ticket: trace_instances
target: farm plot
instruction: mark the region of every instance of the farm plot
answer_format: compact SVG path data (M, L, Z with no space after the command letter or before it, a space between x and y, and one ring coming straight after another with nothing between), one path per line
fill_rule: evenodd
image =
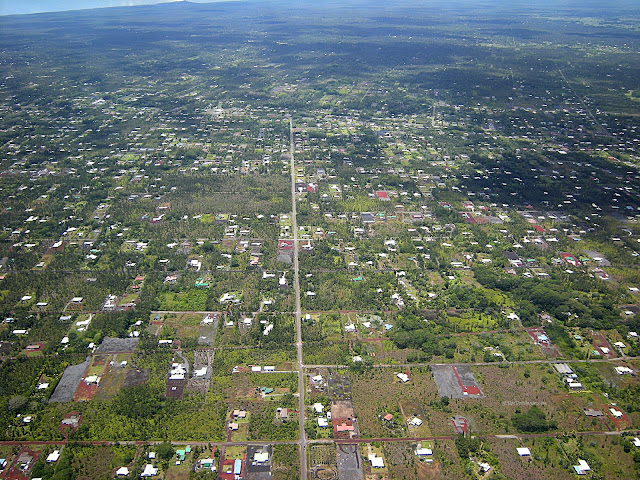
M311 478L315 480L334 480L338 478L338 475L336 461L336 447L333 445L323 445L319 444L309 446L309 465L311 465Z
M90 365L85 371L82 379L79 383L73 397L73 401L88 401L92 399L97 392L99 383L104 373L108 367L108 360L103 356L94 356Z
M603 333L599 332L594 332L592 336L593 340L593 346L594 350L598 351L604 358L609 359L615 358L618 356L615 350L608 341L606 337Z

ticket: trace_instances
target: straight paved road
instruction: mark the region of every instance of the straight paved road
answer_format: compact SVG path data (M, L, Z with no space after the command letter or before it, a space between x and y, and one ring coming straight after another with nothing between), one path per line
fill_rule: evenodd
M299 241L298 236L296 196L295 184L296 180L294 155L295 151L295 144L293 130L292 118L289 116L290 132L290 156L291 178L292 218L293 240L294 285L295 295L295 300L296 337L299 402L299 407L300 417L299 422L300 430L299 435L301 480L306 480L307 474L306 449L306 436L304 428L305 410L305 402L304 398L305 388L305 379L303 361L301 327L301 313L298 252Z

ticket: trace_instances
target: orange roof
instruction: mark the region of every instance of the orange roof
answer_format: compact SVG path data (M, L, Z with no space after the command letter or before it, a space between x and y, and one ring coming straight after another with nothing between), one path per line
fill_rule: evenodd
M350 431L354 431L354 426L352 425L348 425L344 423L340 425L338 425L336 426L336 430L337 432Z

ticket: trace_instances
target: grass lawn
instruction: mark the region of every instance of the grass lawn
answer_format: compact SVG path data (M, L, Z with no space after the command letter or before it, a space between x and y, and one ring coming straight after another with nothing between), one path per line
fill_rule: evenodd
M225 448L224 455L225 459L241 459L245 457L246 451L246 447L242 446L230 446Z

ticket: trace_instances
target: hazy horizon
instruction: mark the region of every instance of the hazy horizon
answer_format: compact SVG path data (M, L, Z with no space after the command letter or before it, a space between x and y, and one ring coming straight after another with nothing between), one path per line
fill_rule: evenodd
M182 1L188 1L192 3L216 3L236 1L239 0L63 0L59 1L43 0L23 0L21 1L6 1L0 2L0 16L11 15L46 13L63 11L82 10L101 8L152 5L167 3L174 3Z
M204 4L238 2L244 0L62 0L58 1L46 0L5 0L0 2L0 16L34 14L116 7L155 5L183 2ZM470 5L480 7L503 7L508 6L529 9L543 8L558 9L587 9L600 13L623 10L627 9L628 13L637 14L638 6L634 0L614 0L605 6L598 0L512 0L508 2L501 0L453 0L449 1L437 0L427 0L423 2L415 0L400 0L386 4L387 7L401 4L438 5L445 4L450 6L455 5L459 6ZM311 1L307 0L293 0L292 5L307 3L318 6L325 5L351 7L355 4L363 4L374 3L367 0L348 0L344 1L330 0ZM264 0L266 4L271 0Z

